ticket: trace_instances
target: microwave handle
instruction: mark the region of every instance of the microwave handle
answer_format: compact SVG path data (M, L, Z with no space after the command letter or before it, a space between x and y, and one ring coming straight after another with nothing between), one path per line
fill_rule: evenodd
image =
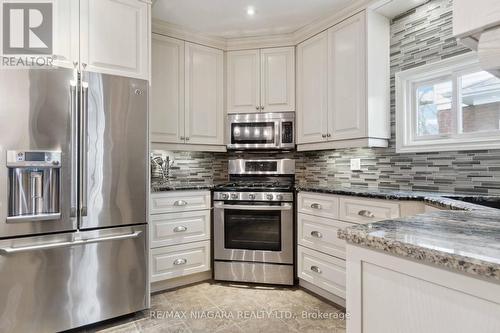
M278 210L282 211L291 210L293 206L289 203L285 203L280 206L264 205L260 205L256 206L252 205L228 205L221 203L214 203L214 208L218 209L239 210L247 210L254 211L252 210L267 211L274 211Z

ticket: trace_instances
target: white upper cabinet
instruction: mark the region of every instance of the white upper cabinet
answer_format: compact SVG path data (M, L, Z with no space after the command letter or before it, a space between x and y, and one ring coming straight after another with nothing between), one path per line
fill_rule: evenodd
M453 34L456 36L461 38L470 36L492 27L500 25L500 1L496 0L479 0L475 1L467 0L453 0Z
M151 92L152 96L151 105L151 119L150 123L151 141L156 142L184 143L184 99L184 41L163 36L157 34L153 34L152 39L152 67L155 69L152 71Z
M295 47L286 47L284 48L279 48L261 49L261 111L268 112L276 112L295 111Z
M186 75L185 86L185 92L186 96L185 101L185 137L186 143L194 144L217 145L221 145L224 143L223 128L224 121L223 100L223 51L216 49L186 42L185 57L185 71Z
M150 126L151 142L158 144L183 144L184 149L206 150L203 146L207 147L224 146L223 75L223 51L216 49L187 42L154 33L152 39L152 64L151 119Z
M365 111L366 96L365 91L366 76L365 27L363 15L358 15L335 26L328 31L328 76L329 82L328 115L329 120L327 137L337 140L367 137L366 128L367 115Z
M321 142L324 138L323 137L328 130L327 116L328 112L328 74L327 76L328 66L327 56L328 50L328 33L326 31L298 45L297 50L297 111L296 115L297 121L297 134L298 144Z
M79 26L80 22L79 7L79 0L67 0L63 1L58 1L54 2L54 41L53 45L54 65L60 66L60 67L73 68L78 65L80 56L79 35Z
M86 70L109 74L148 79L149 58L148 46L150 38L149 15L150 5L147 1L133 0L81 0L80 18L80 55L82 65Z
M390 109L389 98L390 94L389 51L389 22L384 16L365 10L302 43L298 47L298 85L297 136L298 150L315 150L351 147L387 147L390 135Z
M227 51L227 113L276 112L295 111L295 47L284 47L255 50L235 51Z
M259 111L260 105L260 54L259 50L247 50L243 51L227 52L227 109L229 113L247 113Z
M73 68L107 74L145 79L149 79L150 35L150 8L151 4L149 0L61 0L54 2L54 64L62 67Z

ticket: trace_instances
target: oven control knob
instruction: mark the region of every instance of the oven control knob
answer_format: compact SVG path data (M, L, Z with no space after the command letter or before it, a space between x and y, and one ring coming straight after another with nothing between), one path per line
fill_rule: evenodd
M222 193L221 196L222 200L223 198L224 200L229 198L229 195L226 193Z
M283 195L279 194L277 196L276 194L276 199L279 200L283 200Z
M267 194L266 197L268 200L273 200L274 196L271 194Z
M255 194L250 194L249 193L248 198L253 200L254 199L256 198Z
M239 195L236 193L232 193L231 195L231 199L238 199Z

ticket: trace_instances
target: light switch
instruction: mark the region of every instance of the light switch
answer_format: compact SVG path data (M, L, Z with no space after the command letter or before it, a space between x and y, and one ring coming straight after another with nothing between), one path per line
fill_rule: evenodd
M350 160L350 167L351 171L360 171L361 169L361 160L359 158L355 158Z

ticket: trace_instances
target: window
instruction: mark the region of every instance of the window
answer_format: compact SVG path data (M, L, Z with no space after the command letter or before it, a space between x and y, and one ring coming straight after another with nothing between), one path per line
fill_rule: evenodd
M396 75L396 143L398 152L415 152L488 149L500 148L500 79L487 72L481 70L475 52L460 56L401 72Z

